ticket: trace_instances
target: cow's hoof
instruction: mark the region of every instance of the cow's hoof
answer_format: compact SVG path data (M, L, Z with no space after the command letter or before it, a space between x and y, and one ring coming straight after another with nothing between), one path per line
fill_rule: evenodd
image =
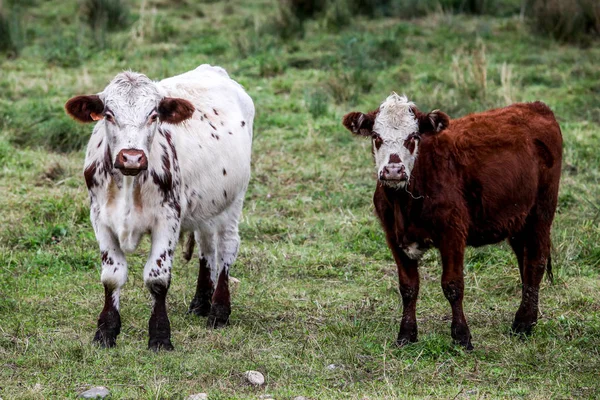
M414 343L418 342L418 339L415 337L414 339L410 337L398 336L396 343L396 346L399 347L403 347L408 345Z
M471 351L475 349L474 348L471 342L470 338L466 340L456 340L455 338L454 342L462 347L467 351Z
M94 338L93 339L93 343L97 344L98 345L102 348L111 348L116 346L116 337L118 336L114 334L109 332L103 332L99 329L98 329L95 334Z
M187 314L193 314L197 316L205 317L209 315L211 309L211 305L210 302L202 302L194 298L190 304Z
M474 349L471 342L471 336L469 328L466 324L455 324L453 323L451 327L451 336L455 343L463 347L469 351Z
M399 348L409 344L418 342L418 337L417 328L415 324L406 328L402 326L397 338L396 344Z
M171 342L169 337L164 339L150 339L148 345L148 349L157 352L161 350L169 351L173 351L174 347Z
M527 336L531 335L533 331L533 327L535 326L536 322L530 323L532 322L519 321L515 320L512 325L511 329L511 333L514 335L519 336Z
M229 317L231 310L229 306L221 305L217 305L213 304L209 313L207 321L207 328L217 329L226 327L229 323Z

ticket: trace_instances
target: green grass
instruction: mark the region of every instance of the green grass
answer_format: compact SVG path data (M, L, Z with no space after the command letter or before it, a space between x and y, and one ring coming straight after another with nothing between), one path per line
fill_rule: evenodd
M600 80L600 46L570 47L532 35L517 17L467 16L438 12L414 20L353 18L349 27L331 31L324 20L306 21L304 38L284 40L272 33L271 18L277 11L274 0L213 2L151 0L130 2L132 24L128 29L107 35L105 47L94 47L92 33L78 28L77 0L59 2L31 1L22 21L28 40L19 57L0 61L0 396L5 399L73 398L88 386L107 385L113 398L182 399L191 393L207 392L210 399L255 398L268 393L281 400L302 395L312 399L455 398L598 398L598 373L600 366ZM253 151L253 174L240 227L243 246L231 274L242 281L233 287L231 326L218 332L205 329L205 320L185 315L195 287L197 263L185 264L178 251L168 303L176 352L155 354L146 350L150 298L141 278L147 239L130 261L129 281L122 294L122 330L116 349L102 350L90 344L103 300L97 246L88 217L88 202L82 174L83 145L91 129L69 122L60 108L71 95L99 92L121 69L138 70L157 80L208 63L224 66L247 90L257 105ZM553 229L555 284L544 283L541 292L541 318L533 336L524 340L507 334L520 300L519 275L514 257L505 244L467 251L465 310L476 350L468 354L450 343L450 309L440 289L441 263L433 250L421 262L422 287L418 307L420 342L399 350L393 345L399 328L400 307L395 266L371 207L374 178L369 142L356 139L339 124L348 110L372 110L393 90L406 94L424 110L438 108L454 117L516 101L544 100L555 112L565 135L564 164L558 211ZM244 384L243 373L251 368L266 374L266 386L257 389Z

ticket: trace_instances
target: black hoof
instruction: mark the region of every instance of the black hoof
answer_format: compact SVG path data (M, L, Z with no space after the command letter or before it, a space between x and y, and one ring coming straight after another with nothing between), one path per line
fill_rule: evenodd
M103 332L99 329L98 329L93 339L93 342L103 348L111 348L116 346L116 339L117 335L112 333L107 332Z
M512 325L511 329L511 333L516 336L529 336L533 333L533 328L536 324L536 322L530 323L532 322L524 322L515 320Z
M397 347L403 347L413 343L419 342L417 338L403 337L399 336L397 339L396 343Z
M402 326L397 338L396 344L398 347L402 347L411 343L416 343L418 340L418 333L417 328L415 324L405 325Z
M196 304L192 302L187 312L189 314L193 314L197 316L204 317L208 316L210 312L211 307L210 303L206 304Z
M474 348L471 342L470 338L467 340L454 340L455 344L457 344L464 348L466 351L470 351L474 350Z
M457 324L457 325L452 324L451 329L451 336L455 343L463 347L469 351L474 349L471 341L472 337L470 333L469 329L467 325L461 325Z
M174 347L171 342L169 338L164 338L166 339L150 339L148 345L148 349L157 352L161 350L168 351L173 351Z
M229 306L221 305L215 305L213 304L209 313L207 323L207 328L217 329L226 327L229 323L229 317L231 310Z

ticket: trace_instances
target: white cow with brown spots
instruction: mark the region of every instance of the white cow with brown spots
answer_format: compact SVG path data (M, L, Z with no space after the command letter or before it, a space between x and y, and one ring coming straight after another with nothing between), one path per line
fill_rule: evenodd
M240 85L229 77L224 68L202 65L192 71L155 83L144 75L132 72L119 73L100 94L74 97L67 102L65 107L68 114L82 122L97 122L87 147L84 174L91 201L91 219L101 252L102 264L101 280L105 289L105 304L98 320L98 328L93 340L106 347L113 347L120 331L119 294L127 279L127 264L125 255L135 250L142 236L148 232L151 236L151 250L144 269L144 281L154 300L149 325L149 348L171 350L170 325L166 309L166 296L170 285L173 254L182 231L193 232L199 248L200 264L196 293L188 311L208 318L208 327L221 327L227 324L231 309L228 282L229 269L236 259L240 241L238 227L245 193L249 182L254 105L251 99Z

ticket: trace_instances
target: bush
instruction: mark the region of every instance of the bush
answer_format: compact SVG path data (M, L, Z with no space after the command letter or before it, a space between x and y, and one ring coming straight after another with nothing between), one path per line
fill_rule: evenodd
M96 43L102 47L104 47L106 40L106 32L118 31L124 29L129 26L129 9L124 0L80 0L80 14L85 23L90 27L93 33Z
M531 0L528 9L528 13L531 17L532 28L537 32L548 35L560 41L569 42L580 42L589 40L590 36L600 37L600 2L597 0Z
M13 56L17 56L24 45L24 31L22 25L22 17L19 9L14 7L4 10L0 6L0 52L3 52Z
M91 54L89 50L84 37L80 32L70 31L64 31L49 37L45 42L42 52L44 59L48 64L66 68L71 68L80 66L82 62L88 58Z

